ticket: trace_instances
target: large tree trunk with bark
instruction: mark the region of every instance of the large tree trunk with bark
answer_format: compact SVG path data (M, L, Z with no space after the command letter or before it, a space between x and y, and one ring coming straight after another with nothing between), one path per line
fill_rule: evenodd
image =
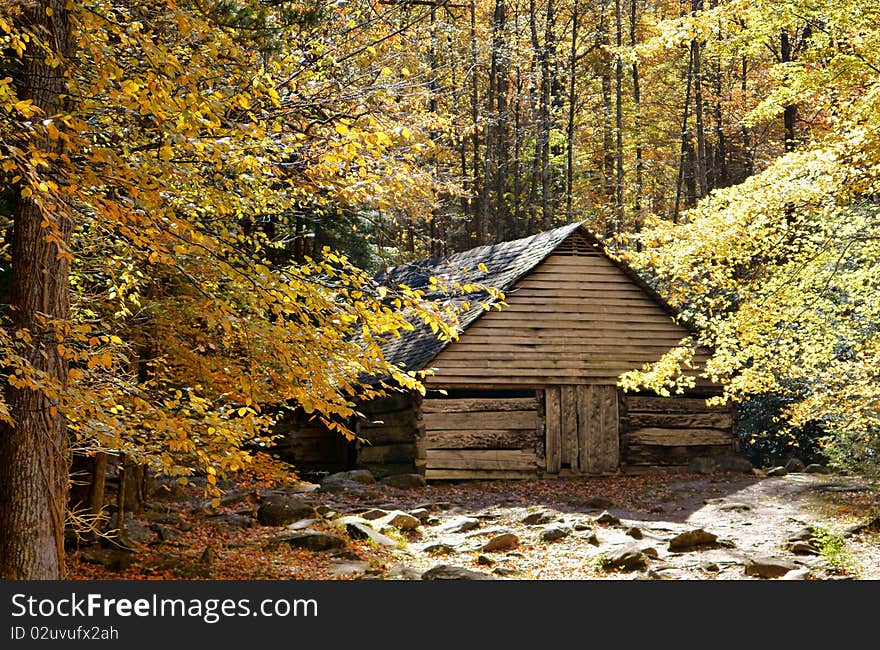
M66 424L57 399L34 387L6 385L5 394L14 423L0 429L0 579L58 579L64 576L63 539L68 482L68 450ZM68 364L59 345L64 338L60 324L69 318L69 248L71 223L66 207L56 203L52 213L41 209L21 184L16 189L13 210L11 305L11 328L18 332L27 331L31 337L22 354L31 366L61 387L66 383ZM46 53L33 43L25 53L16 85L20 98L32 100L46 118L61 113L65 84L62 65L52 68L46 61ZM25 5L21 23L38 34L65 61L70 55L71 41L69 15L64 0L52 0ZM59 152L59 145L34 134L32 141L39 149ZM61 169L49 170L55 181L60 181Z

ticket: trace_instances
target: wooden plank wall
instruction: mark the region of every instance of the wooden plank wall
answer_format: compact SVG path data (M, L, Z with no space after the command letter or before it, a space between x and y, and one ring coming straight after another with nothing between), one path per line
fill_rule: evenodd
M378 477L397 473L411 473L415 471L417 452L418 420L416 406L416 396L408 393L395 395L374 400L362 406L361 410L366 417L357 422L357 435L364 440L357 442L357 467L369 469Z
M707 407L705 399L694 397L667 397L628 395L623 400L624 406L621 421L622 462L627 466L634 467L642 466L685 465L695 456L712 456L734 454L737 450L737 439L733 424L733 413L729 407Z
M539 436L542 431L538 397L516 398L486 398L424 399L421 406L421 420L423 428L426 466L425 477L431 479L535 478L540 462L543 463L543 445L539 443Z
M276 444L273 450L283 460L291 464L298 471L304 473L323 471L340 471L348 468L349 456L349 442L341 434L329 431L325 426L301 410L284 415L276 425L275 432L283 434Z
M662 307L607 258L592 247L582 247L575 255L564 246L545 260L507 292L507 308L485 313L463 333L460 339L443 350L430 365L436 368L436 375L428 381L434 385L475 387L488 385L542 388L547 385L580 384L616 385L619 374L655 360L689 333L675 322ZM705 361L706 355L700 354L697 361Z
M617 470L619 462L619 439L618 390L611 386L589 385L565 385L546 388L547 440L546 473L551 474L600 474Z

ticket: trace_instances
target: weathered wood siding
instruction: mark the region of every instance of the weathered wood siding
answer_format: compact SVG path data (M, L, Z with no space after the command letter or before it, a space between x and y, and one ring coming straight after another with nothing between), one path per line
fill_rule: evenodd
M707 407L705 399L694 397L665 397L634 395L627 395L622 399L621 430L622 462L628 467L675 465L686 465L694 456L716 456L737 453L737 442L733 419L733 411L728 407Z
M512 398L424 399L421 405L421 423L424 429L424 442L425 476L429 479L535 478L543 461L541 438L543 434L542 420L538 397Z
M382 476L397 473L414 473L417 455L418 421L418 395L406 393L374 400L362 406L361 411L366 417L357 421L357 467L371 470L375 475Z
M528 387L568 384L592 384L615 385L620 374L654 361L688 334L661 306L617 266L576 234L582 241L576 246L562 246L507 292L507 308L485 313L464 332L459 340L450 344L429 365L437 370L429 384L447 386L477 386L497 385ZM704 353L697 360L705 360Z
M546 426L546 474L600 474L616 471L619 464L619 434L618 391L614 386L592 385L562 386L547 387L545 392Z
M309 413L299 410L285 414L276 425L275 432L281 434L273 450L281 459L291 464L297 472L308 473L314 471L338 471L347 469L350 463L350 442L339 433L330 431Z

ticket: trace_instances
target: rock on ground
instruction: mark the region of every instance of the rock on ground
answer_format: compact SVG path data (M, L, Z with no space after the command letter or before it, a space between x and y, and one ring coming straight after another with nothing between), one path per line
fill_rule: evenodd
M610 569L619 569L627 571L640 570L647 568L647 556L635 544L631 544L609 552L605 556L603 563L603 568Z
M278 541L285 543L294 548L301 548L313 551L326 551L345 547L346 543L344 539L333 534L310 530L305 530L301 531L295 531L279 538Z
M797 564L784 558L764 556L751 558L745 565L745 574L754 577L769 579L782 577L790 571L796 570L800 568Z
M787 475L788 471L785 467L781 466L776 467L772 468L766 472L766 476L771 477L782 477Z
M478 519L470 517L454 517L453 519L441 524L437 528L437 530L450 533L464 533L475 529L479 527L480 523Z
M545 542L554 542L569 536L570 532L569 528L565 526L557 524L553 524L543 529L540 535L540 539Z
M267 526L281 526L290 524L303 519L312 519L318 516L313 506L300 497L291 495L272 495L263 500L257 512L257 518L260 523Z
M546 511L541 510L539 511L529 513L519 521L525 525L539 525L551 523L555 518L553 514Z
M596 517L595 522L601 524L620 524L620 519L606 510Z
M348 535L352 538L358 540L369 540L376 544L388 547L394 547L398 546L398 542L376 530L371 526L369 522L359 517L353 516L347 516L337 519L334 523L335 526L344 528Z
M413 489L426 487L426 481L424 477L418 474L399 474L385 477L381 481L382 484L401 489Z
M800 459L796 458L790 458L784 466L785 470L790 473L799 473L805 471L805 464Z
M746 474L751 474L753 471L753 465L745 458L738 456L722 456L715 458L716 467L721 471L736 472Z
M715 544L718 538L717 535L708 532L701 528L681 533L672 538L669 542L669 550L675 552L685 552L690 551L698 547Z
M503 551L510 550L517 547L519 544L519 538L515 534L509 533L504 533L494 537L481 547L481 550L489 552L494 551Z
M416 517L401 511L393 511L376 520L377 527L381 530L386 527L392 527L401 530L413 530L419 527L421 523Z
M442 564L434 567L424 572L421 576L423 580L490 580L495 579L493 576L480 572L467 569L466 568Z

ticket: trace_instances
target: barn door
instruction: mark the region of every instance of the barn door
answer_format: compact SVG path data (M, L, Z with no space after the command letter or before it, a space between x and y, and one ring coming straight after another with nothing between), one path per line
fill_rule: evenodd
M548 387L545 392L546 470L548 474L597 474L615 470L619 462L619 425L617 389L613 386L586 385Z

